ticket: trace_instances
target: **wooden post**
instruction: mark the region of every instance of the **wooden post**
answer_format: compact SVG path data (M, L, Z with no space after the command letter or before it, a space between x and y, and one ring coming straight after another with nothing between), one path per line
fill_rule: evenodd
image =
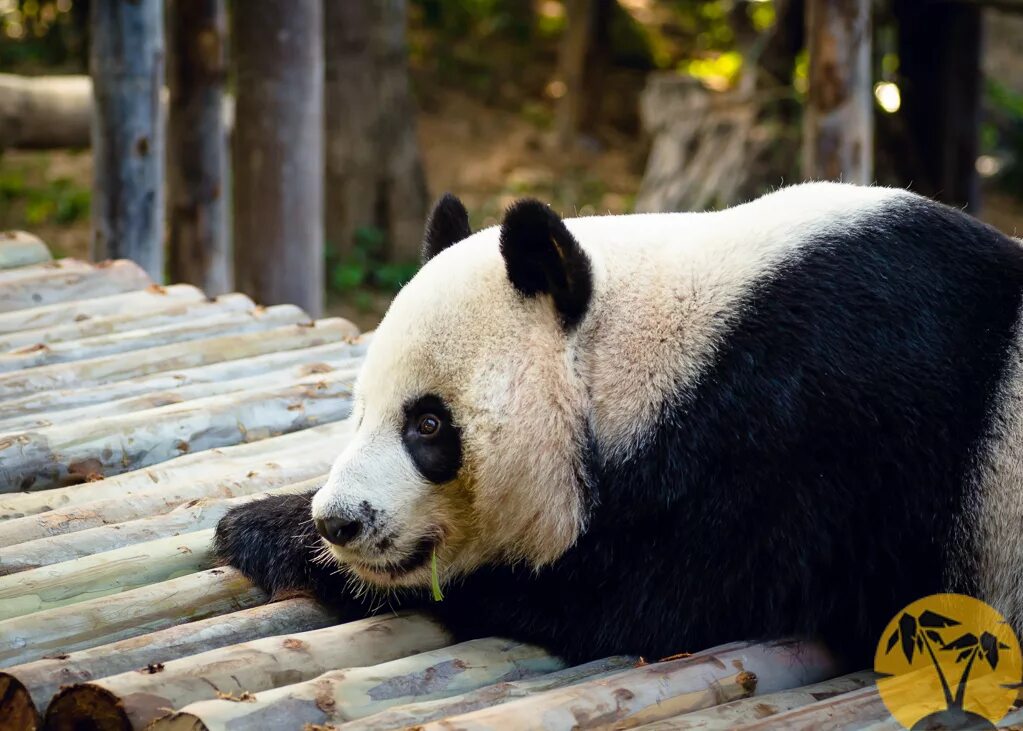
M227 18L224 0L176 0L168 5L169 36L168 81L170 96L168 127L169 273L172 281L193 283L212 295L223 294L231 289L231 266L226 221L227 132L223 112L227 41Z
M589 44L592 34L593 19L596 6L594 0L567 0L565 4L567 23L564 37L561 41L559 52L559 76L565 88L557 108L556 127L558 145L563 148L574 146L580 130L584 91L584 80Z
M234 255L236 286L264 304L294 302L316 317L323 311L323 49L321 0L263 0L256 9L232 14L232 44L237 76L237 97L232 155Z
M342 259L351 253L358 229L372 227L382 232L388 245L382 257L395 262L416 262L429 200L416 136L415 107L409 83L406 31L406 0L350 0L324 3L326 167L326 228L328 241Z
M809 61L809 87L803 127L803 175L805 179L842 181L868 185L873 179L873 110L872 105L870 0L806 0Z
M91 41L90 62L94 100L92 132L92 147L94 155L94 187L92 201L92 256L97 259L129 258L141 265L155 282L163 280L163 254L162 250L164 134L160 103L164 72L163 7L161 0L94 0L91 4Z

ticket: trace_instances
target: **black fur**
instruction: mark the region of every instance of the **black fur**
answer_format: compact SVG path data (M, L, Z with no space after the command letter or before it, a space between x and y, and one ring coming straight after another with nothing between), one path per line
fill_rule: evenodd
M573 329L586 313L592 293L592 274L589 259L560 218L549 206L536 200L526 199L514 203L507 211L500 231L500 247L510 281L521 294L528 297L544 294L550 295L566 329Z
M417 468L424 478L438 485L455 479L462 465L462 449L461 430L454 422L450 410L441 398L435 395L427 394L405 405L405 422L402 432L402 441ZM433 415L440 423L440 427L434 434L427 436L420 434L417 427L420 419L427 415Z
M421 249L421 260L423 265L446 248L467 238L472 234L467 210L459 199L450 193L445 193L435 205L427 220L424 238Z
M798 636L821 637L856 666L868 665L885 622L908 602L948 587L945 571L958 560L951 528L968 490L971 463L983 443L1020 305L1023 286L1023 250L1007 238L953 209L921 201L892 204L887 212L857 226L834 230L804 255L751 290L739 320L697 386L667 402L645 448L626 463L606 465L594 444L588 458L594 508L588 528L576 545L554 564L537 572L526 566L486 568L445 588L445 601L429 605L461 638L494 634L542 643L572 662L618 653L637 653L652 659L733 640ZM299 509L270 522L262 514L269 500L234 510L220 526L220 554L264 585L308 585L319 597L344 604L345 586L333 574L309 570L304 542L292 537L309 518ZM252 537L224 542L224 531ZM536 210L520 214L535 222Z

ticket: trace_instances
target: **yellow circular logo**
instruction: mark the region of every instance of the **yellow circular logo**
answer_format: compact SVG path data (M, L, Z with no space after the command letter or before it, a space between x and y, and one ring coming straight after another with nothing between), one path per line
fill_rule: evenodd
M1023 658L1018 640L1011 627L995 609L975 598L957 594L936 594L913 602L891 620L881 638L875 657L874 670L882 676L876 684L888 711L906 728L947 727L991 728L1009 712L1017 696L1023 672Z

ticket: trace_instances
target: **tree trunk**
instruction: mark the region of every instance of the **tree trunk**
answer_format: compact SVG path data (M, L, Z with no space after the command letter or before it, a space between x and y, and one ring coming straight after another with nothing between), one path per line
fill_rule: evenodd
M593 680L531 697L417 726L422 731L472 731L497 728L513 730L624 728L662 719L760 693L773 692L822 680L834 674L834 661L819 645L783 641L758 645L735 643L705 650L683 659L656 663L620 672L602 680Z
M93 318L113 317L128 312L151 312L189 302L198 302L205 299L205 294L190 285L176 285L164 287L154 285L141 290L68 302L63 302L0 313L0 334L7 334L29 330L38 330L61 326L74 321L83 322Z
M809 86L803 126L803 175L807 180L838 180L865 185L873 182L873 127L870 0L806 0L809 61Z
M409 85L406 42L406 0L351 0L324 3L325 67L327 239L341 260L351 257L359 231L369 228L382 232L389 248L381 253L394 262L417 261L428 201L425 180L416 137L415 108Z
M92 84L88 76L38 76L32 77L0 73L0 148L41 149L87 147L89 143L92 108Z
M266 594L254 586L238 571L228 568L217 568L176 578L159 584L130 590L116 595L93 599L73 605L44 611L0 622L0 667L6 667L142 635L169 627L258 605L267 601Z
M32 728L29 719L41 727L41 718L54 694L63 686L148 667L156 668L169 661L226 646L287 632L299 632L322 628L336 622L336 618L319 604L308 598L292 598L182 625L57 657L43 659L8 668L0 673L0 697L7 698L0 713L10 713L14 719L27 719L20 727Z
M110 523L116 523L164 512L181 503L206 496L229 496L246 494L326 473L339 450L351 437L352 424L345 420L265 440L181 456L153 467L126 473L92 483L34 493L0 494L0 547L52 535L59 535ZM22 521L35 525L34 530L21 531L17 536L7 529ZM107 501L108 513L98 510L100 501ZM149 496L157 498L159 502L141 506Z
M232 508L268 495L302 493L317 490L325 483L326 473L318 477L269 490L254 480L257 492L230 498L206 496L188 502L166 512L110 525L104 525L74 533L47 537L20 543L6 548L0 556L0 577L11 574L53 565L185 533L215 528L220 519Z
M835 678L803 687L738 700L703 710L674 717L640 727L642 731L687 731L691 729L726 729L739 727L784 712L812 704L833 696L858 690L874 683L876 675L868 670Z
M234 257L237 287L268 305L293 302L317 317L323 310L323 64L321 0L264 0L257 11L232 13L232 39L237 78L236 114L233 145Z
M164 257L162 248L164 135L160 98L164 72L163 7L161 0L91 0L91 42L90 61L94 98L92 134L94 158L94 179L92 213L92 255L93 259L128 258L140 264L155 282L162 282Z
M175 731L179 729L217 731L240 728L278 728L291 726L297 719L314 724L336 724L375 713L412 701L442 698L490 685L504 678L527 678L561 669L564 665L539 647L487 637L373 666L342 669L327 672L315 679L260 692L249 702L234 702L226 700L206 700L189 705L153 724L150 731Z
M565 85L564 92L558 104L556 119L557 142L562 149L574 147L581 128L581 117L585 103L584 82L586 63L593 31L596 7L596 0L566 0L565 5L567 26L560 44L558 65L560 81Z
M134 262L122 259L82 269L77 267L72 270L66 267L47 268L42 269L32 276L20 278L6 283L0 290L0 313L31 308L55 303L70 302L107 295L145 289L151 284L150 277Z
M918 192L956 206L964 206L975 216L980 210L979 179L975 167L979 149L979 130L983 75L981 69L982 33L982 8L978 5L959 3L925 3L901 0L893 4L899 27L899 74L901 97L900 116L905 122L902 134L898 136L894 158L900 179Z
M212 296L230 291L232 277L226 216L227 131L223 115L227 37L225 0L176 0L168 5L169 31L168 82L170 94L168 129L169 270L172 281L196 284Z
M9 373L0 373L0 401L71 386L81 388L163 372L249 358L259 355L326 344L358 335L352 323L340 318L328 318L311 324L290 325L265 332L223 336L177 344L155 347L135 352L128 356L118 354L79 362L63 363Z
M408 614L388 617L375 617L298 634L263 638L169 662L157 673L149 674L132 671L67 688L54 698L47 714L47 721L55 731L72 730L94 717L117 718L125 729L142 729L172 709L181 708L193 703L225 696L238 697L277 687L284 683L303 683L331 670L371 666L443 647L451 642L450 636L438 623L422 615ZM273 728L256 720L252 728Z

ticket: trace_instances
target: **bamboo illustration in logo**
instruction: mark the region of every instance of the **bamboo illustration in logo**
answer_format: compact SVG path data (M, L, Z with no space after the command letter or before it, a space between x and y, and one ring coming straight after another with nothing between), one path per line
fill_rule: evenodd
M996 610L975 598L956 594L942 594L926 597L909 605L890 622L879 644L875 658L875 670L883 676L878 682L878 689L891 714L906 728L990 728L1009 711L1016 697L1023 669L1019 643L1011 628Z

